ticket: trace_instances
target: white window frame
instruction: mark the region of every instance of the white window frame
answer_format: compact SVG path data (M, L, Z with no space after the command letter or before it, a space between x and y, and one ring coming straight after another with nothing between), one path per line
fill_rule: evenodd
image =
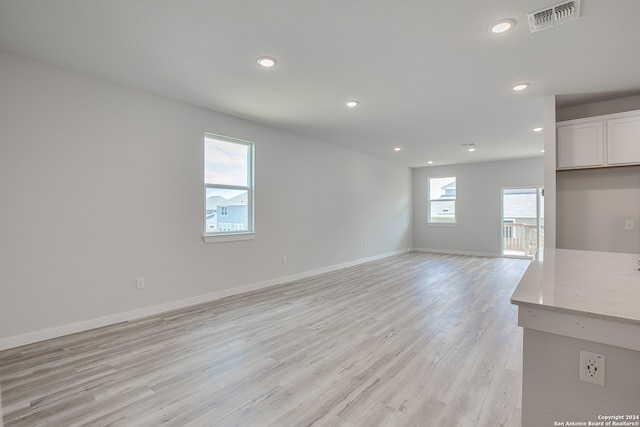
M457 187L458 181L456 175L449 175L445 176L433 176L427 178L427 225L444 226L453 226L457 225ZM431 213L432 211L431 205L433 201L438 201L438 199L431 199L431 181L435 179L441 179L443 178L453 178L456 183L456 194L453 199L454 205L454 216L453 221L440 221L432 219Z
M252 142L225 136L207 132L204 139L210 138L230 143L244 145L248 147L247 154L247 185L245 186L206 183L203 169L204 195L204 201L205 205L204 212L204 230L203 241L206 243L213 243L246 240L253 240L256 234L254 224L254 143ZM248 230L234 231L211 231L206 229L206 190L209 188L247 191L247 198L248 220L247 224ZM236 228L232 226L231 229Z

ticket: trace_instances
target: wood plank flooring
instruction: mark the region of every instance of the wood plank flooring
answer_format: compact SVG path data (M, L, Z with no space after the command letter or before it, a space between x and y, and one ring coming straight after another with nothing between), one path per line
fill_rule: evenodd
M521 369L522 333L517 324L517 310L508 300L529 262L524 260L432 254L413 252L205 304L0 352L0 381L4 426L348 426L519 426L521 407Z

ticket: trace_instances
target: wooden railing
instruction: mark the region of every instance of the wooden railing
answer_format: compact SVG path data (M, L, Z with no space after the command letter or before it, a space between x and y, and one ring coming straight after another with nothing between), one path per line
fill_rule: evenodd
M544 225L541 226L541 241L539 246L538 243L538 238L537 225L533 224L511 223L503 223L503 228L504 250L505 254L528 256L534 256L538 247L544 247Z

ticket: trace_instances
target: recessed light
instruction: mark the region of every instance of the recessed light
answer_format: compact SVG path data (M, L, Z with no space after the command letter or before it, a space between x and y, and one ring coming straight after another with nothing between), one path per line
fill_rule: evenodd
M503 33L509 30L515 26L516 22L515 20L511 19L503 19L493 24L489 29L490 33L498 34Z
M434 162L430 160L431 161L426 162L429 164L433 164Z
M257 59L257 63L263 67L266 68L270 68L274 66L277 62L275 58L266 56L264 56Z
M512 89L515 91L521 91L527 89L529 86L530 88L530 83L522 83L515 85Z
M473 147L472 147L468 148L469 153L470 152L473 152L477 150Z
M541 127L538 127L531 129L535 132L540 132L544 129Z
M399 152L397 151L401 151L401 148L400 147L396 147L395 146L394 151Z
M349 100L351 101L347 101L346 104L349 108L354 108L358 106L360 102L355 100Z
M476 151L476 144L474 143L470 143L466 144L462 144L462 148L463 147L467 149L467 151L472 152Z
M543 153L546 151L543 149L542 149L539 151Z

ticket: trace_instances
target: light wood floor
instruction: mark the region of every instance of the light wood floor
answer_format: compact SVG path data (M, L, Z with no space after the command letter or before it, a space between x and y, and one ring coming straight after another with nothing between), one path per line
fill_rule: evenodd
M5 426L157 426L472 426L520 426L522 334L517 325L517 310L508 300L529 262L524 260L409 253L263 290L146 318L0 352L0 380Z

